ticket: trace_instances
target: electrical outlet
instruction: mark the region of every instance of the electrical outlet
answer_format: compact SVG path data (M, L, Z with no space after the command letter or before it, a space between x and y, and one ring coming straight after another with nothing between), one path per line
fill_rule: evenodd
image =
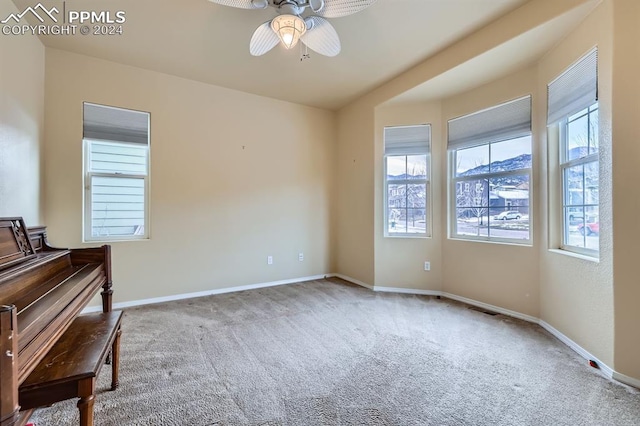
M298 260L302 262L303 260L304 262L304 253L302 252L300 252L298 256Z
M430 262L426 261L428 262L424 262L424 270L426 271L430 271Z
M273 256L268 256L267 259L267 263L268 265L272 265L273 263Z

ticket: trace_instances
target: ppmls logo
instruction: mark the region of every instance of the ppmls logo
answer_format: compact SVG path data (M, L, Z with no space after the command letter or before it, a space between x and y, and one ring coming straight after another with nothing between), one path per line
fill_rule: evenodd
M38 19L42 23L46 22L42 15L48 16L53 22L57 23L58 21L55 15L59 14L59 10L55 7L52 7L51 10L47 10L40 2L34 7L28 7L21 13L17 15L12 13L5 19L0 22L0 23L4 24L8 24L12 19L16 23L20 23L20 21L26 14L30 13ZM40 11L40 14L37 12Z
M123 35L123 29L122 25L126 20L125 11L67 10L65 0L61 6L63 13L55 6L48 9L40 3L33 7L30 6L20 13L12 13L0 22L2 26L1 31L3 35L22 35L26 34L41 35L74 35L78 33L85 35ZM27 21L28 17L33 17L39 21L39 25L30 25Z

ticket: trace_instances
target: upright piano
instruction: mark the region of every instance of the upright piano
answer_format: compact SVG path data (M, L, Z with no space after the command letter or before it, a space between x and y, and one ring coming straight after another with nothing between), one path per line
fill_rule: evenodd
M0 218L0 426L25 425L32 411L20 411L18 392L20 386L79 314L100 290L102 298L102 308L104 312L112 312L111 254L109 245L95 248L67 249L52 248L48 243L44 226L27 228L21 217Z

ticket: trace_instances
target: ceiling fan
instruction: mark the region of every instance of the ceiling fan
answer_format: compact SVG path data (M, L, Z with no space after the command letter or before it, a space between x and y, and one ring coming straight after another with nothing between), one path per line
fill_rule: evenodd
M358 12L373 4L377 0L208 0L221 5L245 9L265 9L269 7L275 8L278 16L260 25L255 31L250 42L250 53L254 56L260 56L266 54L280 42L288 49L293 48L299 40L311 49L320 54L332 57L337 55L341 49L340 39L335 29L326 18L336 18L350 15ZM307 8L313 13L304 17L302 16Z

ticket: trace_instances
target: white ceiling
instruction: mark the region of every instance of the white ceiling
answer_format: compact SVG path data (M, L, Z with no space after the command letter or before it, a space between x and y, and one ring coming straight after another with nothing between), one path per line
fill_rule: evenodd
M455 95L482 85L523 68L542 56L563 38L585 18L593 9L594 3L587 2L568 13L563 14L492 49L433 78L386 102L387 105L421 102Z
M279 46L264 56L254 57L249 54L248 46L252 33L257 26L275 16L274 10L245 10L217 5L206 0L65 0L65 10L126 11L123 36L76 35L72 36L41 36L41 41L47 46L265 96L328 109L338 109L465 36L523 4L527 0L381 0L363 11L347 17L330 19L341 37L342 51L337 57L328 58L310 51L312 59L301 61L298 47L288 51ZM540 54L540 45L534 49L517 49L517 64ZM549 45L561 35L561 27L554 27L554 33L545 37L544 47ZM13 0L20 11L35 4L33 0ZM47 6L55 5L62 11L63 1L46 1Z

